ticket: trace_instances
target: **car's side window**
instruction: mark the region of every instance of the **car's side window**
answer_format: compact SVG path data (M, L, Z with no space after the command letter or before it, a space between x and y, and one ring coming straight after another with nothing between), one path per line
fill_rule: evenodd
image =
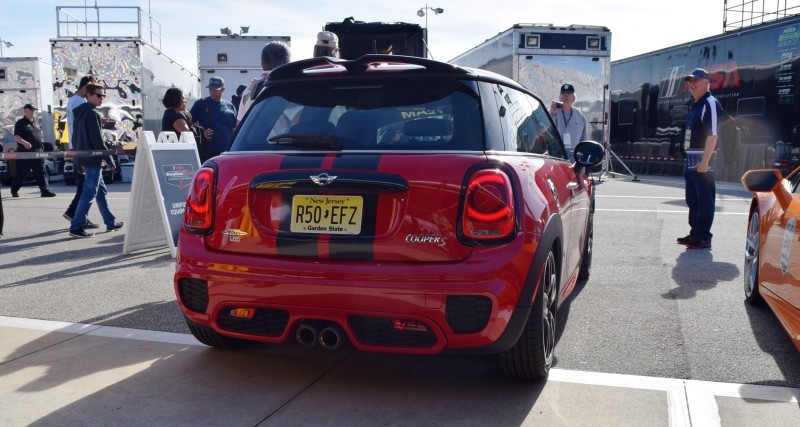
M562 143L554 126L550 120L549 115L542 104L534 98L529 98L534 107L533 118L537 121L538 127L537 140L535 146L537 150L546 150L541 154L546 154L550 156L562 158L567 158L566 151Z
M531 108L524 94L521 93L511 88L498 85L499 100L504 112L502 119L505 123L505 151L529 151L524 148L526 137L529 142L534 128L529 121L531 114Z

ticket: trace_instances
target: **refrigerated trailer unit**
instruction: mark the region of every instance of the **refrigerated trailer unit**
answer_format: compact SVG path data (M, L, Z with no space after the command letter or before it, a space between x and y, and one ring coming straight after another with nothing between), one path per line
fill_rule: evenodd
M800 15L790 17L612 62L610 146L636 173L666 174L681 174L683 170L685 121L691 96L683 77L697 67L705 68L710 74L711 93L719 100L727 113L734 117L739 130L738 136L723 138L719 143L723 161L719 162L718 179L735 182L749 169L776 167L786 172L800 161L800 110L797 99L800 82Z
M39 58L33 57L2 57L0 61L0 138L5 152L8 148L15 149L14 126L17 120L23 117L23 106L29 103L41 109L41 98L39 64ZM53 142L52 122L47 111L40 110L38 116L42 121L45 141Z
M577 99L574 105L587 117L587 133L590 139L604 143L608 141L607 119L609 110L608 93L610 78L610 62L611 32L607 27L574 25L563 27L546 24L517 24L508 29L450 60L452 64L483 69L499 73L520 83L542 99L549 106L550 100L557 100L563 84L568 83L574 86Z
M250 36L238 35L204 36L197 36L197 48L198 68L203 89L207 85L209 77L222 77L226 83L225 99L231 99L239 85L246 85L253 79L261 76L263 69L261 63L261 51L266 44L273 41L282 41L291 47L291 38L287 36Z
M199 77L165 55L160 48L160 36L156 21L138 7L57 7L58 25L57 38L51 40L54 104L54 111L63 115L69 98L77 90L80 79L86 75L94 75L105 89L107 96L98 110L111 121L111 125L104 129L104 138L120 145L138 141L141 131L160 132L163 113L165 109L161 101L167 89L173 87L181 89L188 105L200 97ZM107 35L110 31L124 33L127 28L124 24L129 25L134 36ZM94 34L74 33L73 29L97 29Z

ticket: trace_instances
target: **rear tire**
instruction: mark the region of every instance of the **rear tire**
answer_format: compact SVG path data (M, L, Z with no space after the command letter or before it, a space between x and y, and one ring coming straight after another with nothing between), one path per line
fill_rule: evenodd
M0 180L0 184L2 184L4 186L11 186L12 182L13 182L13 178L3 178L1 179Z
M756 209L751 212L748 224L744 262L744 283L745 299L748 303L759 306L764 304L763 298L760 294L759 287L759 280L758 276L760 252L760 216L758 210Z
M247 341L226 337L216 332L210 327L200 325L186 318L186 322L193 336L200 342L206 345L219 349L233 349L242 347Z
M583 252L580 270L577 279L580 281L585 281L589 279L591 273L591 269L593 248L593 213L590 212L587 227L587 234L584 247Z
M554 359L554 354L556 327L556 314L558 290L558 271L556 266L554 250L550 249L542 267L542 274L530 316L519 340L508 350L498 355L501 368L506 375L523 380L539 380L548 374Z

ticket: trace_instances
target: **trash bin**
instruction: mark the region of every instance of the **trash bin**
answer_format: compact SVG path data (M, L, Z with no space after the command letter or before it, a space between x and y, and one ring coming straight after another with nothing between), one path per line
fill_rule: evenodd
M132 162L130 163L123 163L120 165L121 171L120 170L122 182L127 183L132 182L134 167L134 163Z

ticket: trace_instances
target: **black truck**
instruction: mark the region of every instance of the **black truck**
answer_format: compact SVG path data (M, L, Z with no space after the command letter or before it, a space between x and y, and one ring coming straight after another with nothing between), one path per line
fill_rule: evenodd
M685 121L691 96L683 76L697 67L705 68L711 75L711 92L721 103L726 112L734 118L739 131L738 136L723 138L719 143L724 159L719 167L718 180L737 181L746 170L768 167L789 171L800 162L800 108L798 104L800 61L800 14L790 17L612 62L611 67L611 100L610 147L635 173L668 174L681 174L684 156L683 147Z
M424 30L420 25L400 22L385 23L381 22L369 22L357 21L350 16L341 22L330 22L325 25L325 30L335 33L339 39L340 54L342 58L352 60L366 54L385 54L426 57Z

